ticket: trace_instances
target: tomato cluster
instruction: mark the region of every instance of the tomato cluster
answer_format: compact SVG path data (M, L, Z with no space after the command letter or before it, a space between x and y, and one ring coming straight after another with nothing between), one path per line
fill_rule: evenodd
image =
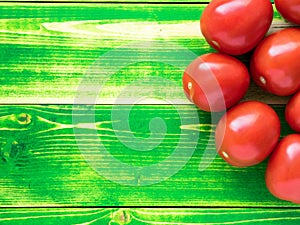
M273 18L273 7L270 0L212 0L203 11L200 20L201 31L208 44L218 52L201 55L188 65L183 74L183 89L188 99L201 109L208 112L225 112L216 127L215 138L217 153L232 166L243 167L255 165L263 161L270 155L266 171L266 185L270 192L278 198L300 204L300 134L289 134L280 141L280 119L274 110L267 104L257 100L243 101L251 80L267 92L280 96L292 96L286 107L285 116L287 122L296 132L300 132L300 29L296 26L300 24L300 0L275 0L275 6L283 18L296 25L268 34ZM249 68L236 57L246 53L251 56Z

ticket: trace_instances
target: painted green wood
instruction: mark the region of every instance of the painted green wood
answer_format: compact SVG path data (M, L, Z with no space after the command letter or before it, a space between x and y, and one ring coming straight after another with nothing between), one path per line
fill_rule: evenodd
M117 100L122 103L129 103L122 100L138 96L151 97L148 102L158 104L163 103L152 99L162 98L174 100L174 104L189 104L182 91L181 78L184 69L196 56L212 51L200 33L199 18L206 4L192 4L188 5L172 4L39 4L24 4L0 3L0 93L1 103L46 104L72 104L78 96L78 89L95 90L88 95L98 97L93 103L104 104L112 104ZM249 90L248 99L257 98L269 103L284 103L287 99L268 95L255 87ZM272 30L288 26L276 13ZM99 96L96 92L102 87ZM245 62L249 59L242 57Z
M140 3L176 3L180 4L195 3L193 4L200 3L206 3L211 1L209 0L127 0L129 1L121 0L48 0L48 1L45 2L55 2L55 3L60 2L67 3L65 2L76 3L87 3L85 2L92 3L90 2L97 3ZM7 0L3 0L3 2L28 2L28 0L11 0L13 1ZM40 2L44 2L46 1L40 0L32 0L29 2L34 2L38 3Z
M1 206L132 206L231 206L243 207L254 206L298 206L273 198L266 189L264 179L265 163L249 168L235 168L228 165L215 154L212 119L216 116L198 110L190 105L99 105L95 107L73 106L69 105L0 106L0 169L0 192ZM284 105L273 105L282 119L284 115ZM282 136L291 132L287 124L282 123ZM94 125L88 120L90 116L96 119Z
M298 224L300 221L300 209L281 209L263 208L259 209L245 208L241 208L202 209L196 208L192 209L168 208L120 208L122 209L114 208L113 209L107 208L52 208L48 209L42 208L24 208L20 209L10 209L0 210L0 224L22 224L26 225L45 224L55 224L68 225L87 224L132 225L143 225L148 224L158 225L162 224L171 225L193 225L208 224L212 225L233 224L275 224Z
M283 209L262 208L258 209L244 208L240 209L234 208L224 208L222 209L133 209L128 213L132 215L132 224L183 224L181 225L188 224L192 225L195 224L207 224L211 225L234 224L298 224L300 219L299 213L300 213L299 209Z
M103 3L127 3L142 3L146 2L151 3L161 3L159 4L166 3L173 3L184 4L195 3L193 4L199 3L201 4L210 2L212 0L125 0L127 1L123 0L47 0L47 2L68 2L72 3L77 2L77 3L82 2L82 3L86 2ZM28 0L1 0L4 2L28 2ZM45 2L42 0L32 0L29 2ZM271 0L272 4L274 1L275 0Z
M206 4L201 0L191 4L120 4L78 4L44 4L0 3L0 92L1 104L11 104L0 106L0 207L55 207L51 208L0 208L0 223L7 224L211 224L242 224L254 222L261 224L296 224L299 219L299 209L297 205L276 199L268 193L264 181L265 162L254 167L241 169L231 167L215 155L213 140L214 121L218 116L199 111L187 102L182 92L181 77L184 67L196 56L212 51L201 36L199 28L199 18ZM135 209L57 208L68 206L201 206L201 209ZM285 103L287 99L267 95L253 86L245 99L255 98L272 104ZM271 31L289 26L275 11L275 18ZM71 107L74 103L109 104L105 105ZM283 119L284 105L272 105ZM282 135L292 132L284 122ZM13 105L26 103L55 105ZM92 95L91 90L98 91L102 87L99 95ZM243 56L242 60L247 63L249 56ZM95 124L88 119L95 118ZM178 148L182 154L175 154Z
M82 224L86 225L93 224L113 224L109 221L111 221L121 213L118 209L98 208L93 209L85 208L36 208L15 208L13 209L0 209L0 224L22 224L39 225L43 224L47 225L50 224L69 225L73 224L74 225Z

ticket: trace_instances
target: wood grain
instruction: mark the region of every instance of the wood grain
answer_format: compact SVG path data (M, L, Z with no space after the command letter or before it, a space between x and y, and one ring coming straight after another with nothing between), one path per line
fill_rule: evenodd
M216 154L214 144L214 116L198 110L190 105L137 105L133 106L121 105L76 106L68 105L50 105L0 106L0 151L1 155L0 192L1 206L138 206L236 206L240 207L257 206L296 206L274 198L267 191L264 180L265 163L253 167L241 169L229 166ZM287 124L282 122L282 136L292 132ZM274 105L274 108L283 119L284 113L284 106ZM95 123L91 123L89 116L94 117Z
M133 4L25 4L1 3L0 28L0 91L1 103L10 104L72 104L77 101L89 104L128 104L132 98L138 96L148 98L148 103L157 104L166 104L165 100L170 100L174 104L190 104L183 93L181 85L181 77L186 66L199 55L212 51L201 34L199 26L199 18L206 4ZM286 103L288 98L276 97L265 93L254 85L252 85L245 99L259 99L264 102L277 104ZM271 31L292 25L283 21L276 11ZM249 60L249 55L241 58L246 64Z
M50 0L51 4L35 0L30 3L24 3L20 0L7 3L3 0L0 5L0 138L0 224L171 224L299 224L299 206L276 199L267 191L264 181L266 162L253 167L241 169L231 167L216 155L212 137L217 119L220 115L212 115L198 110L188 102L182 92L181 77L184 69L196 56L213 51L206 43L199 30L199 18L208 1L192 1L166 0L162 5L160 0L124 0L90 1L80 0L78 4L70 1ZM265 93L252 84L245 99L258 99L272 105L282 120L282 136L292 132L284 120L284 104L289 98L274 97ZM282 20L275 9L275 17L270 32L292 25ZM201 208L115 208L120 207L166 206L197 206ZM239 58L248 65L250 54ZM108 206L113 208L95 208Z
M52 208L48 209L42 208L24 208L22 209L12 209L0 210L0 224L31 224L66 224L70 225L81 224L98 224L121 225L129 224L130 225L139 225L148 224L159 225L163 224L170 225L193 225L208 224L212 225L233 224L297 224L300 220L300 209L286 209L260 208L262 209L245 208L241 209L237 208L206 209L196 208L191 209L183 208L158 208L154 209L148 208L95 208L91 209L85 208Z
M125 3L123 4L132 3L138 3L136 4L143 3L156 3L160 4L167 3L186 4L194 3L195 4L206 4L210 2L212 0L125 0L127 1L123 0L47 0L46 2L56 2L54 3L60 2L67 3L65 2L75 3L73 2L79 3L83 3L87 2L92 3L112 3L110 4L117 3ZM27 0L2 0L2 2L27 2L29 1ZM44 0L32 0L28 2L34 2L38 3L41 2L45 2ZM272 4L274 1L275 0L271 0Z
M108 209L98 208L100 209L76 208L73 209L67 208L19 208L19 209L15 208L16 209L0 209L0 224L26 224L35 225L41 224L45 225L52 224L60 224L62 225L67 224L71 225L80 224L86 224L84 225L93 224L109 224L110 221L117 219L115 215L121 213L116 209Z
M22 2L34 2L38 3L45 2L50 3L48 2L59 3L112 3L110 4L119 3L127 4L130 3L134 3L141 4L139 3L160 4L167 3L186 4L192 3L197 4L204 4L210 2L210 0L185 0L125 0L127 1L123 0L30 0L32 1L24 0L2 0L2 2L17 2L15 3Z
M199 209L133 209L129 212L132 216L132 224L183 224L181 225L190 224L190 225L197 224L208 224L212 225L233 224L295 224L300 220L298 209L274 209L270 208L264 209L263 208L259 209L244 208L242 209L233 208L229 209Z

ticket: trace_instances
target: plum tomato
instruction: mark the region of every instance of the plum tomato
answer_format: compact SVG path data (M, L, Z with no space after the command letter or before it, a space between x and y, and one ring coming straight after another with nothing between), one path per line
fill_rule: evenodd
M274 0L276 8L281 15L287 20L296 24L300 25L300 0Z
M275 149L271 155L267 165L266 174L266 185L269 191L275 196L280 199L290 201L295 203L300 204L300 134L290 134L283 138Z
M272 151L275 147L280 136L280 121L278 115L271 107L264 103L257 101L245 101L231 108L220 120L217 125L215 134L216 148L219 155L228 163L233 166L239 167L243 167L255 165L263 161Z
M286 106L285 111L285 118L290 127L297 132L300 132L300 92L298 92L290 99Z
M210 112L215 112L222 111L232 106L240 101L247 91L250 81L250 76L248 70L244 64L237 59L231 56L219 53L208 53L196 58L186 69L183 74L183 88L187 98L201 109Z
M252 56L250 65L251 75L256 84L257 84L265 90L276 95L283 96L287 96L295 93L300 87L300 65L299 61L300 57L300 29L294 28L286 28L270 35L263 40L256 48Z
M254 48L261 40L265 35L269 29L273 18L273 8L270 0L212 0L203 11L203 12L200 18L200 26L202 34L210 45L218 51L232 55L240 55L248 52Z

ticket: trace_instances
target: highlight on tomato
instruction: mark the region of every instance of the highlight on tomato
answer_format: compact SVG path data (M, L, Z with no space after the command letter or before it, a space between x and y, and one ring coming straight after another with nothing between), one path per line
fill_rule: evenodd
M212 0L204 10L200 18L200 26L202 34L210 45L218 51L232 55L240 55L248 52L254 48L263 38L265 36L271 25L273 17L273 8L270 0Z
M273 150L278 142L280 135L280 121L278 115L271 107L264 103L257 101L245 101L231 108L220 120L216 127L215 136L216 148L219 155L228 163L233 166L240 167L252 166L261 162L267 158Z
M266 173L266 184L269 191L275 196L280 199L290 201L294 203L300 204L300 134L290 134L282 139L272 154L268 162Z
M257 46L251 59L250 67L251 75L255 83L265 90L276 95L283 96L292 95L300 89L300 65L299 61L300 57L300 29L296 28L286 28L272 34L267 37Z
M210 112L216 112L225 110L231 107L240 101L246 93L248 89L250 81L250 76L247 68L243 63L234 57L219 53L208 53L197 58L189 65L184 72L182 80L183 82L183 88L187 98L201 109Z

